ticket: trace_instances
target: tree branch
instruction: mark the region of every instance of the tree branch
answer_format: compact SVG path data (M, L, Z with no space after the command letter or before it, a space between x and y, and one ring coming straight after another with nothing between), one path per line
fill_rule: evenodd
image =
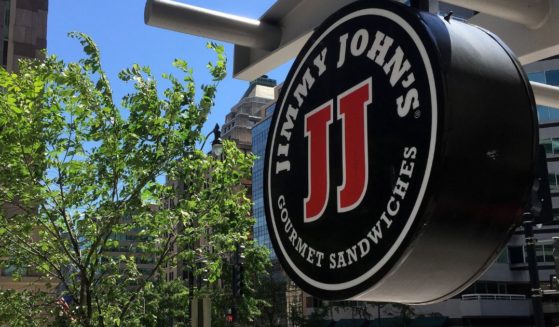
M78 266L80 269L84 269L81 262L81 251L76 237L68 219L65 205L64 192L63 182L64 178L59 165L57 163L58 176L59 174L58 182L60 193L61 199L63 206L58 208L61 215L63 219L70 238L70 240L73 246L75 254L77 255Z
M128 300L122 308L119 317L122 321L124 319L130 306L135 300L138 296L139 292L144 288L148 280L149 280L153 277L155 273L166 259L167 259L167 255L169 251L173 248L176 238L172 235L167 238L164 250L160 256L155 266L150 273L146 278L142 280L142 284L132 293Z

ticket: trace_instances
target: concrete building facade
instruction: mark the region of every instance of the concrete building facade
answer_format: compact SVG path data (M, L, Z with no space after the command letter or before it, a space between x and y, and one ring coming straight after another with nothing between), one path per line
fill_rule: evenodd
M17 70L18 60L22 58L36 58L41 56L41 51L47 47L46 36L47 26L48 0L0 0L0 34L2 41L0 44L0 62L3 67L10 71Z
M248 88L237 104L233 106L225 118L225 122L222 127L222 138L232 140L236 142L238 148L246 152L252 151L252 128L264 118L261 109L275 100L277 96L275 89L276 81L265 76L263 76L251 82Z
M265 75L249 83L249 86L237 104L232 107L230 112L226 116L224 125L222 127L222 138L235 141L238 148L245 152L251 152L257 156L253 170L252 180L242 182L247 189L247 195L254 201L253 210L253 215L256 220L256 224L253 230L253 237L261 243L266 241L267 233L264 212L262 186L255 190L251 186L256 182L260 186L262 182L262 172L263 158L265 151L267 134L269 126L269 118L268 114L272 112L280 90L275 80L270 79ZM269 249L273 249L268 236L266 245Z
M48 11L48 0L0 0L0 63L5 70L12 71L16 71L18 67L17 61L22 58L37 58L41 56L41 51L46 48L47 15ZM25 289L32 290L45 289L47 281L31 267L21 271L17 271L12 267L4 267L0 265L0 289L14 289L18 290ZM1 208L8 217L13 216L19 210L8 204L0 204ZM16 281L13 277L16 273L21 274L22 277Z

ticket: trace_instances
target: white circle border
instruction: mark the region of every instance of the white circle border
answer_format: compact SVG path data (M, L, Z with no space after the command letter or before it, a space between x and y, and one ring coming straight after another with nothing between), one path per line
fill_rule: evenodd
M350 281L334 284L325 283L317 281L311 278L298 269L286 252L280 238L274 217L273 208L273 202L271 198L271 192L267 189L271 219L277 243L285 259L291 268L299 277L310 285L319 289L330 291L338 291L345 290L358 285L365 281L382 268L397 250L407 235L416 217L418 211L423 199L429 179L434 158L437 130L437 119L438 107L436 90L434 76L431 63L425 47L417 34L411 26L403 19L399 16L385 9L371 8L366 8L350 13L334 23L324 32L316 40L312 46L307 52L297 68L293 76L297 76L302 65L306 62L309 55L321 41L325 37L335 28L351 19L362 16L374 15L384 17L393 21L405 30L414 42L418 49L426 69L430 90L432 114L430 146L428 156L427 163L420 190L409 218L399 236L388 251L381 260L365 273L358 277ZM282 111L277 113L278 120L275 123L271 144L270 151L275 144L275 138ZM271 184L271 160L266 163L268 166L268 188ZM292 79L284 94L289 94L294 81ZM278 109L283 111L285 100L284 98Z

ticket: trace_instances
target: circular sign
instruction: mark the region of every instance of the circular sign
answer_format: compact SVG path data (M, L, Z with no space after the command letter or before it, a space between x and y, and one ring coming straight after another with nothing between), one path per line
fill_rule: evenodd
M270 128L265 161L265 200L269 231L276 253L288 275L305 291L324 299L358 298L387 276L392 274L409 252L410 244L415 241L422 227L428 223L427 206L433 200L426 195L431 186L440 142L442 133L440 119L445 99L439 49L417 13L401 5L388 2L357 2L341 10L326 20L315 32L297 58L282 89Z
M322 292L324 298L331 292L359 292L385 272L404 243L413 226L430 174L437 134L437 103L434 73L425 45L409 23L392 12L377 8L363 8L341 14L323 28L305 48L295 63L276 110L275 124L271 128L270 158L267 162L269 193L271 231L278 248L288 267L301 282Z

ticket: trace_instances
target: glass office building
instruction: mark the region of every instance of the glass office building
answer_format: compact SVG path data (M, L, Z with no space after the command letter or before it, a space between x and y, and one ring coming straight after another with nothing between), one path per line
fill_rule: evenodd
M559 220L559 109L538 105L537 110L540 132L540 144L544 145L546 152L550 190L553 210L553 217L555 221ZM552 59L527 66L529 80L537 82L557 86L559 86L559 59Z
M277 259L276 258L270 238L268 234L264 204L263 180L264 158L266 147L268 132L271 121L271 115L277 103L273 103L265 109L265 116L263 120L252 128L252 151L257 157L254 164L253 169L252 184L253 182L253 215L256 221L256 222L253 228L254 237L260 245L266 246L271 252L271 260Z

